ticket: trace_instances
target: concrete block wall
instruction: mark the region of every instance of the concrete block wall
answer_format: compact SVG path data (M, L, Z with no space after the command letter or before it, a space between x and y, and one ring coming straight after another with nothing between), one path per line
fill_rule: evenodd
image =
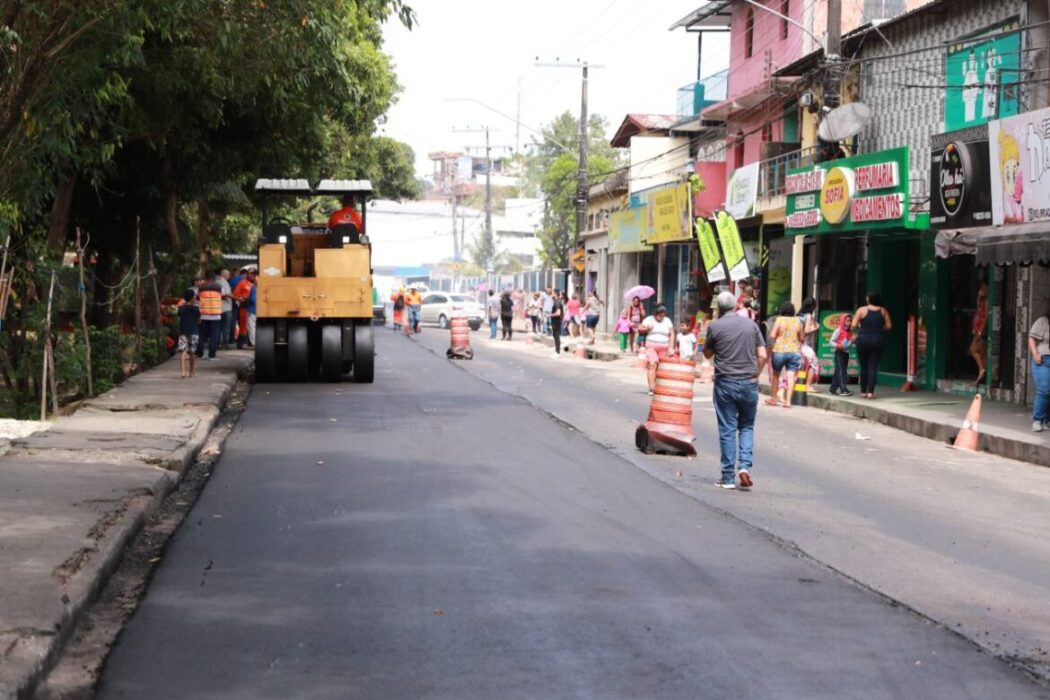
M937 8L882 28L884 39L877 33L868 34L858 54L858 59L883 57L909 52L905 55L863 64L861 68L860 97L873 111L873 121L859 136L860 152L878 151L905 145L910 146L910 171L912 210L928 210L929 182L930 136L944 131L944 99L946 42L971 35L1021 15L1026 0L953 0Z

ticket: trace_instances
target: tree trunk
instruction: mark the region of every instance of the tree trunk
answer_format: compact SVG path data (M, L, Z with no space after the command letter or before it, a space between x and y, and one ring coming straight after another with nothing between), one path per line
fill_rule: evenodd
M206 272L210 267L211 252L210 248L213 236L212 218L210 208L206 202L202 201L198 203L198 268L201 273Z
M164 224L168 234L171 251L171 258L167 269L160 280L160 294L164 296L168 295L173 284L180 271L184 258L184 252L178 226L178 190L175 182L174 145L174 138L169 135L163 166L163 175L165 190L165 195L163 211Z
M58 257L64 252L65 245L69 230L70 214L78 176L74 174L62 178L59 184L52 207L50 225L47 240L47 250Z

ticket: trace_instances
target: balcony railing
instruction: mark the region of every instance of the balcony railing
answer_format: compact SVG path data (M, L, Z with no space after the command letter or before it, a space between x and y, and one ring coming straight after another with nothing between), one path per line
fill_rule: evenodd
M706 106L725 100L727 95L728 69L713 74L699 81L690 83L678 89L677 94L676 114L680 117L688 117L696 115Z
M817 151L816 147L810 147L791 151L760 162L758 196L761 199L781 196L785 194L785 180L788 170L806 167L814 164Z

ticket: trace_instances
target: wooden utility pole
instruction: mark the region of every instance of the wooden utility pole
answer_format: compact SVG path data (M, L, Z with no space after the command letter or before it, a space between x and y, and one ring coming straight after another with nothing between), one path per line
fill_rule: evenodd
M87 318L87 298L85 278L84 258L86 254L86 246L82 246L81 239L81 230L79 225L76 229L76 243L79 266L79 293L81 302L80 315L85 347L85 363L87 383L87 397L94 397L93 382L92 357L89 329Z
M149 247L149 263L150 265L149 274L152 280L152 284L156 307L156 311L154 325L156 336L158 352L158 358L164 357L164 349L163 326L162 319L163 311L160 299L154 257L152 249L152 244Z
M589 69L594 68L601 68L601 65L593 65L586 61L579 61L575 64L555 62L551 63L536 63L537 67L582 69L580 124L580 136L576 194L576 229L572 250L579 246L586 228L588 189L587 180L588 158L588 91ZM582 289L582 275L573 268L570 259L570 273L575 280L573 286L578 289Z
M7 296L12 282L11 275L8 271L7 266L8 256L10 248L11 237L10 232L5 240L2 262L0 262L0 329L2 329L5 318L6 302Z
M140 216L136 216L135 260L135 271L136 277L134 315L135 313L134 325L136 356L136 363L141 362L141 340L140 327L142 315L141 270L140 241Z
M44 328L44 345L42 366L40 416L41 422L47 419L47 398L49 382L49 372L52 368L51 318L53 297L56 281L57 271L52 270L48 298L46 316ZM57 397L53 396L53 403L57 414ZM50 386L55 387L54 378L52 373Z

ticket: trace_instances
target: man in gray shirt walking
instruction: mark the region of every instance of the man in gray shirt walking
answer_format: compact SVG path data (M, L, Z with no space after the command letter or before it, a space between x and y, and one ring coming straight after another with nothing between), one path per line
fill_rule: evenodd
M735 314L736 298L732 293L726 291L719 294L716 301L721 317L709 325L703 356L714 360L715 372L713 397L718 427L721 459L721 478L717 485L725 489L735 489L738 476L742 490L750 488L754 483L750 473L753 463L754 429L759 392L758 378L767 360L765 343L758 325L752 320Z

